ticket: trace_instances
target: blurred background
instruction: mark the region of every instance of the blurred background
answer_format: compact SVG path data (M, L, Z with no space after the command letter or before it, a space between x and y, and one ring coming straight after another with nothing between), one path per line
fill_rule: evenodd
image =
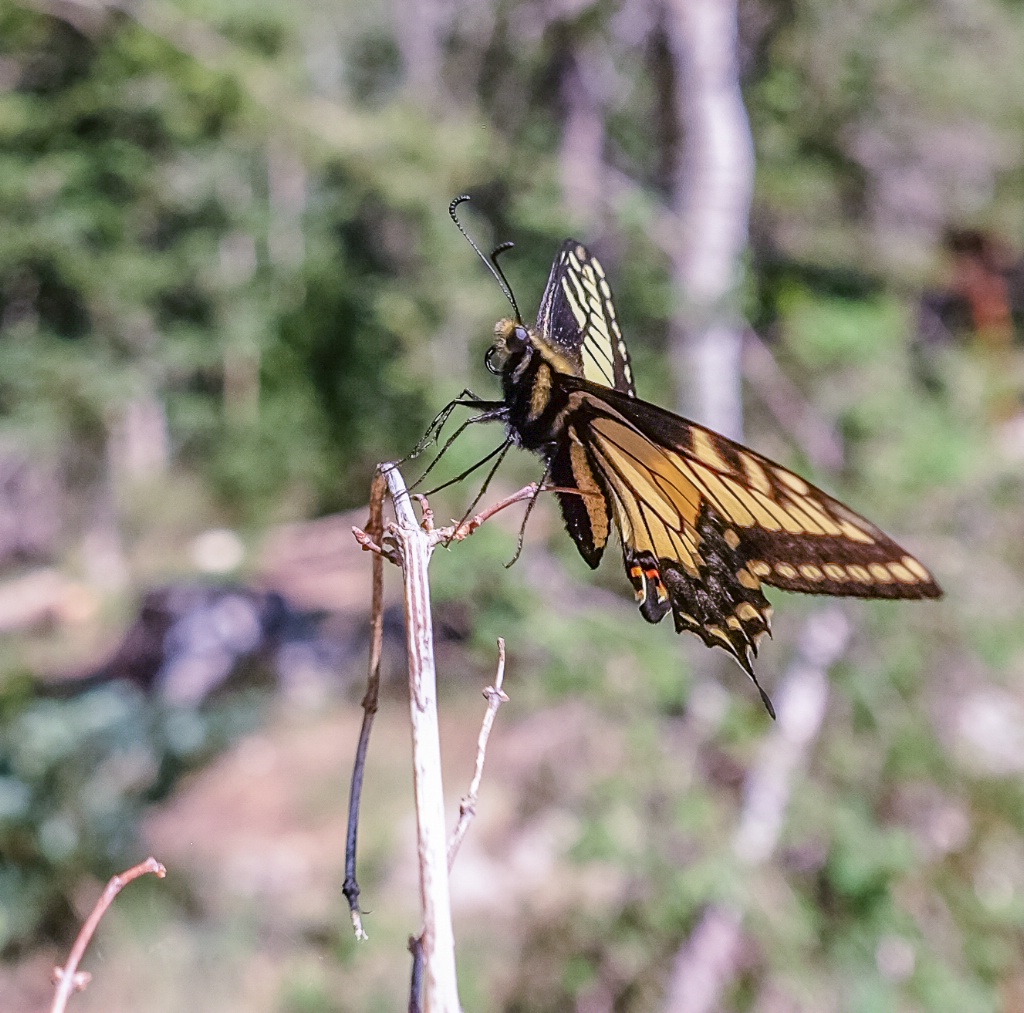
M498 635L508 642L507 703L497 718L478 813L452 876L461 995L466 1010L623 1012L701 1008L677 997L680 969L714 979L709 1008L748 1011L1024 1010L1024 401L1024 6L1003 0L957 2L626 0L622 3L302 0L0 0L0 1006L8 1013L48 1008L49 975L108 875L155 853L169 878L132 884L106 919L84 965L95 975L76 1010L365 1011L403 1009L418 908L399 588L389 573L384 695L370 754L359 846L369 943L354 943L342 894L344 818L366 661L370 563L354 544L375 463L407 455L436 412L465 386L496 396L482 359L504 298L445 213L452 196L472 193L464 218L482 246L515 240L503 263L529 320L560 242L572 234L600 255L614 289L641 396L738 434L869 515L930 566L948 593L941 603L845 603L807 735L781 762L769 747L781 735L732 661L639 618L615 554L592 575L546 501L533 513L521 562L508 571L520 518L511 511L433 561L445 771L453 816L468 782ZM758 674L778 703L822 621L822 602L781 594ZM437 468L440 482L499 443L501 432L476 426ZM737 835L766 796L774 835L755 860ZM487 493L496 497L540 476L538 461L518 454ZM439 518L459 517L478 488L471 478L432 501ZM730 928L730 946L699 950L710 916ZM782 792L759 796L749 779L767 769Z

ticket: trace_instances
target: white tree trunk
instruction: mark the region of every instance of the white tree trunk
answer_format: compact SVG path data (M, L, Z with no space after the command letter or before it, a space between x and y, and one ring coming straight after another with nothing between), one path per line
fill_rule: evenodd
M560 155L562 186L566 206L577 221L593 220L603 196L605 130L604 113L599 97L595 93L594 72L588 73L588 56L585 52L574 55L562 87L562 98L565 108L565 118Z
M748 219L753 187L754 163L752 140L740 89L737 49L737 0L667 0L666 27L676 75L677 99L683 144L675 204L682 223L681 244L674 258L674 276L684 307L672 333L673 363L683 411L717 430L737 438L742 435L741 362L743 331L736 301L748 235Z

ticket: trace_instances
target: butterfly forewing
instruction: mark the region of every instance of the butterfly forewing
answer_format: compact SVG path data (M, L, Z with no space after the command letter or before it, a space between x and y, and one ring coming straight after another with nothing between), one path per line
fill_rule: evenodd
M635 389L629 355L617 321L611 290L600 262L575 240L569 239L564 242L553 264L538 313L537 331L573 361L579 376L634 397Z

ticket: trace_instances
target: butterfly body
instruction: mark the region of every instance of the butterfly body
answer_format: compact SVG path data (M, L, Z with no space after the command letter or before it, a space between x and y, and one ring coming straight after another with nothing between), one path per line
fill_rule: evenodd
M872 523L785 468L742 445L636 397L629 356L617 322L610 288L599 262L575 240L565 240L551 271L534 329L513 318L499 321L486 362L501 378L504 398L502 416L515 443L542 456L559 500L566 528L587 564L597 567L614 530L622 546L624 565L644 619L655 624L671 612L676 630L694 633L707 645L727 649L757 685L752 665L760 639L769 631L772 610L761 585L814 594L883 598L930 598L942 594L928 570Z

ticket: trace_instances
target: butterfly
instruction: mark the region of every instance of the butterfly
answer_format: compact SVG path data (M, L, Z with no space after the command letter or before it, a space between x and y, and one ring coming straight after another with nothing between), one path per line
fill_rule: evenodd
M745 446L637 397L630 357L621 332L609 283L600 262L579 241L566 239L553 263L534 327L526 327L496 258L502 246L488 260L516 314L497 323L485 363L501 379L503 400L486 403L481 419L504 421L510 443L538 453L546 465L544 481L555 488L565 526L586 564L596 569L614 532L621 544L624 567L644 619L655 624L671 613L677 632L689 632L732 655L754 683L773 718L775 712L752 667L761 639L770 632L772 611L762 585L803 593L870 598L915 599L940 597L943 592L927 568L871 522L793 472Z

